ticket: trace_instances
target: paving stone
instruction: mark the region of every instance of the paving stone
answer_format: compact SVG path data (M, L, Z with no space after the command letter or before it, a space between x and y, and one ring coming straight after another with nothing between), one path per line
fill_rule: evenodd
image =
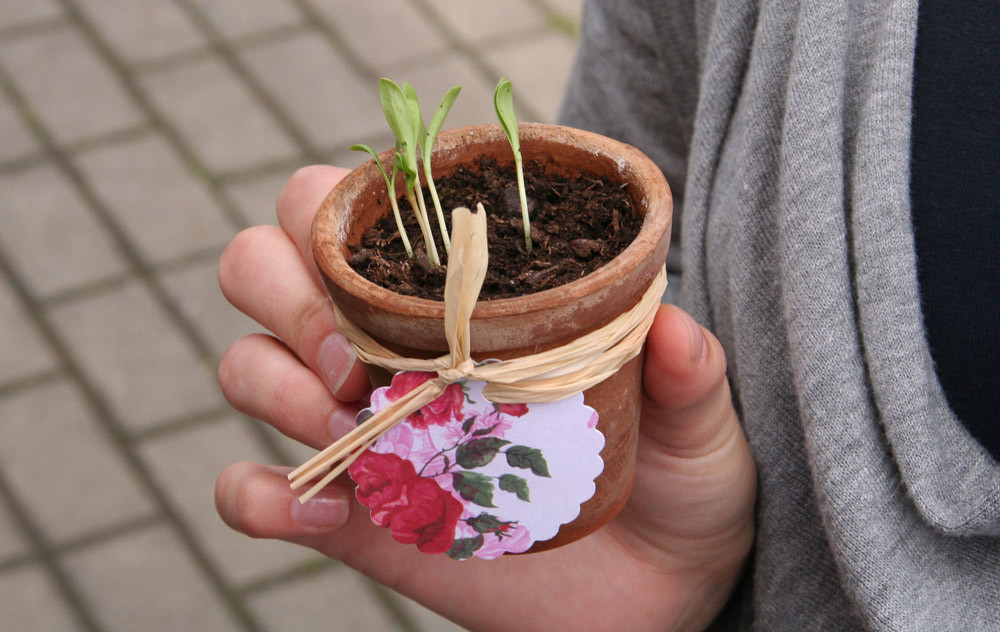
M121 57L131 62L144 60L204 46L206 41L172 0L145 0L138 2L131 0L79 0L77 5Z
M0 43L0 58L33 109L56 140L65 143L137 126L145 121L144 116L130 100L111 69L100 60L95 52L77 31L69 28L60 28ZM40 71L39 60L45 60L44 72Z
M6 562L29 553L30 549L25 539L18 531L13 522L13 518L10 514L10 510L4 503L0 502L0 565ZM0 621L2 621L2 615L0 615Z
M452 55L447 55L396 66L391 69L392 74L412 84L421 100L421 106L425 121L429 121L444 94L454 85L461 85L462 89L445 122L444 130L466 125L487 124L497 122L493 102L493 95L496 83L488 81L465 59Z
M271 589L254 594L248 600L248 605L263 623L263 628L269 630L308 630L320 627L329 632L388 632L402 629L389 617L382 605L378 602L368 581L360 575L345 567L336 566L324 571L281 584Z
M0 630L22 632L57 632L79 630L81 629L66 606L60 600L60 596L45 570L40 566L19 567L0 576Z
M61 15L61 11L54 0L0 0L0 24L7 26L14 26L19 24L57 17Z
M223 401L217 387L214 364L200 361L173 323L168 320L148 290L137 281L128 281L115 289L82 299L62 304L52 310L53 320L88 377L105 397L116 417L130 430L149 428L158 422L177 419L219 406Z
M0 277L0 354L0 385L16 379L50 371L58 367L57 361L14 294L5 277Z
M485 59L494 68L513 82L515 93L515 107L520 100L539 114L540 122L555 122L575 54L576 44L564 36L556 34L550 34L527 41L504 44L486 50Z
M6 396L0 402L0 470L50 540L60 542L152 514L154 509L123 459L93 418L80 394L65 379Z
M46 163L33 168L0 174L0 188L3 192L3 202L0 206L0 245L35 294L41 296L65 290L109 276L123 273L127 268L127 264L91 210L86 207L68 181L52 166Z
M417 56L422 56L441 51L447 48L447 44L421 13L408 2L399 1L355 2L343 2L339 0L307 0L333 24L339 37L343 39L353 51L369 65L378 69Z
M39 145L21 119L19 114L7 98L0 96L0 137L3 141L0 145L0 163L37 152L39 149Z
M519 34L546 26L545 15L526 0L505 0L501 3L494 0L464 0L458 3L451 0L427 0L429 4L435 9L445 23L464 41L475 46L483 40Z
M179 257L196 252L225 245L236 231L212 199L201 182L190 174L173 151L159 136L151 134L135 139L76 155L76 162L99 197L144 256L154 262Z
M270 224L277 225L276 206L277 197L293 172L292 168L249 180L230 183L225 186L225 192L228 198L234 202L250 225Z
M277 462L273 464L293 467L297 467L317 454L317 450L311 447L290 438L284 435L265 422L259 420L248 418L253 423L261 424L265 435L268 435L277 447L281 451L288 456L287 460L283 462Z
M238 629L220 598L206 579L199 571L176 535L168 527L154 527L117 538L109 542L75 551L64 558L65 566L90 604L97 619L109 631L133 632L137 630L207 630L223 632Z
M252 333L265 331L261 326L228 303L219 289L217 277L217 261L211 260L188 265L183 268L161 274L160 278L171 297L175 300L186 317L197 324L200 332L207 340L215 357L220 358L228 347L239 337Z
M160 111L175 124L180 133L211 170L216 172L238 170L277 160L288 159L296 155L296 148L261 105L254 100L248 89L218 58L213 57L186 65L149 72L141 77L142 83L156 103Z
M269 91L292 117L314 145L322 147L337 144L349 145L382 132L385 125L378 98L378 84L369 85L362 81L317 32L309 32L297 37L253 48L242 53L255 75L266 85Z
M264 30L301 22L303 17L292 8L292 3L273 0L242 0L235 2L224 0L192 0L191 4L195 5L209 22L225 37L232 38L250 34Z
M255 540L234 531L224 524L215 510L213 493L216 477L229 464L242 460L270 463L275 460L264 452L244 422L234 414L220 421L179 432L144 443L139 451L142 457L150 466L157 481L194 531L213 562L232 584L242 585L322 559L318 553L289 543L271 540Z

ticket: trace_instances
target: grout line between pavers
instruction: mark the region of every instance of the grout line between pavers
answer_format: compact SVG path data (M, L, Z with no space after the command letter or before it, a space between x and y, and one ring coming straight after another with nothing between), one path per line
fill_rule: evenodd
M190 527L157 484L150 470L130 445L130 439L124 425L117 418L94 384L88 379L67 345L23 280L10 265L5 252L0 247L0 271L8 278L15 292L28 309L49 345L60 359L79 387L80 391L97 422L105 431L143 487L145 492L160 509L193 560L212 586L217 591L230 612L247 631L256 632L261 628L245 606L212 563ZM65 585L67 597L83 605L71 582L51 556L51 550L31 522L25 522L40 551L51 558L48 565L61 585ZM22 509L18 517L27 518Z
M0 474L0 499L8 509L16 526L24 535L31 545L35 555L45 568L48 574L53 580L59 593L73 613L76 620L89 632L97 632L101 630L93 613L76 584L62 567L54 549L28 511L9 487L4 477Z
M232 73L240 78L260 104L268 111L279 126L298 146L310 162L320 162L321 153L308 136L294 120L292 116L285 112L278 102L254 76L217 30L190 0L174 0L174 4L179 6L200 32L207 38L212 49L221 57Z
M28 21L9 26L0 26L0 42L5 42L58 30L67 26L67 22L64 16L53 16L51 17L41 18Z
M488 63L476 48L465 41L459 35L446 21L436 9L424 0L410 0L411 4L420 11L431 25L448 45L452 49L466 58L487 82L487 84L492 84L501 75L498 70ZM522 103L518 105L520 112L519 117L523 120L541 120L538 112L527 103Z
M152 123L153 128L162 133L170 145L177 153L192 175L206 186L210 195L229 222L237 229L246 227L248 222L241 212L224 194L209 169L157 108L139 85L125 63L116 56L112 49L104 40L75 4L75 0L57 0L66 12L73 24L80 30L102 59L115 73L121 85L132 100Z
M108 211L73 164L62 152L40 122L34 119L34 133L57 161L77 187L90 207L106 226L120 249L149 288L159 304L202 359L215 359L207 342L165 290L152 269L144 260ZM110 47L86 19L72 0L58 0L64 9L108 65L116 70L124 88L185 160L192 173L207 184L210 193L236 228L245 228L249 223L224 194L219 184L162 115L158 112ZM262 428L254 428L255 439L275 458L285 459L286 453ZM13 83L7 80L8 91L13 91Z
M260 630L259 625L213 565L191 529L172 505L141 458L131 449L127 431L98 390L87 378L68 347L48 318L42 306L10 264L4 252L0 248L0 269L7 277L49 344L78 384L97 420L110 437L148 493L161 508L196 564L222 598L231 613L245 629L254 632ZM166 293L150 267L146 264L66 154L61 151L48 131L32 113L3 66L0 63L0 87L8 96L37 138L95 215L111 235L116 245L150 289L161 307L203 358L211 356L201 335L183 315ZM69 585L65 576L57 578L64 584ZM69 10L73 9L66 0L62 0ZM79 597L68 594L70 600Z
M47 310L70 303L88 299L118 289L130 281L142 278L133 270L128 270L124 272L116 273L38 298L40 305ZM218 261L226 244L219 244L163 260L151 266L154 274L158 277L211 261ZM212 352L207 353L213 360L217 359Z
M338 568L342 565L333 559L324 557L318 557L313 560L308 561L294 567L273 573L253 580L245 584L238 589L239 594L244 598L248 598L256 594L270 589L324 572L332 568Z
M135 73L152 74L171 70L183 65L204 60L216 54L216 48L211 44L197 47L131 63L130 70ZM291 23L269 28L228 39L230 47L237 50L282 42L310 31L310 25L303 23Z
M49 370L29 375L19 377L6 382L0 382L0 398L7 397L27 390L52 384L62 378L66 377L66 372L59 367Z
M220 405L215 407L187 415L182 418L166 420L149 427L130 434L130 442L135 445L170 436L195 428L213 424L222 421L226 415L233 413L233 409L227 405Z

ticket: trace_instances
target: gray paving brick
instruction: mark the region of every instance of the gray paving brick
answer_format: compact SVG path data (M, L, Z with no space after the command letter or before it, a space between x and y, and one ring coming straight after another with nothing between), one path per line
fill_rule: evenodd
M178 303L182 311L190 320L199 324L199 330L207 340L214 355L219 358L233 341L241 336L256 332L264 332L263 328L228 303L220 291L217 278L217 262L212 260L196 263L161 275L161 280L170 296Z
M216 57L181 66L151 72L141 76L141 81L165 116L169 118L210 169L217 172L243 169L271 161L291 158L297 154L296 148L261 105L255 101L245 85Z
M228 198L234 202L250 225L268 224L277 225L276 208L277 198L285 183L292 174L292 169L262 176L249 180L231 183L225 186L225 191Z
M11 560L29 553L30 549L25 539L14 525L10 510L4 503L0 502L0 564Z
M29 103L58 142L65 143L133 127L144 122L144 117L128 97L110 68L106 66L78 32L66 27L0 43L0 59L12 75L17 86L25 95ZM39 71L39 60L45 60L44 72Z
M83 299L58 305L52 312L53 319L84 371L108 401L116 417L132 430L147 428L163 421L176 419L220 405L223 401L217 387L214 367L200 360L175 327L165 316L147 289L136 281L129 281L115 289Z
M296 467L300 465L317 454L317 450L292 439L282 434L271 426L259 420L251 420L255 423L261 423L264 430L264 434L268 435L279 449L289 457L285 462L276 464Z
M408 2L399 1L387 2L344 2L337 0L307 0L335 26L338 35L369 65L378 69L417 56L422 56L441 51L447 48L447 44L424 17Z
M152 515L154 509L120 455L90 414L79 393L65 380L6 396L0 403L0 470L50 540L60 542L134 519Z
M551 122L555 121L575 54L576 44L566 37L555 33L522 42L510 43L492 47L486 51L485 58L490 65L513 82L515 93L515 105L520 101L526 103L540 116L540 122Z
M425 120L429 120L446 91L455 85L461 85L462 89L445 122L445 129L468 125L487 124L497 122L492 99L496 81L490 82L466 60L458 56L448 55L393 67L390 71L400 81L407 81L413 85L421 99L421 107ZM369 90L377 91L377 86L371 86Z
M348 145L381 132L385 125L378 99L377 84L367 85L334 52L325 40L314 31L296 37L247 50L242 54L252 69L285 110L289 112L314 145L321 147L339 143Z
M253 595L248 601L249 608L260 618L266 630L307 630L314 629L319 625L328 632L388 632L401 629L399 625L390 618L376 599L366 579L346 567L333 567L328 570L279 585L269 590Z
M199 180L193 178L170 147L159 136L150 134L140 138L76 155L76 161L99 197L147 259L157 261L178 257L202 250L224 245L236 230L223 215Z
M73 620L72 614L60 600L59 595L45 570L39 566L27 566L0 575L0 629L21 632L57 632L78 630L82 629Z
M474 46L483 40L520 34L532 29L544 27L546 22L544 14L526 0L505 0L501 3L494 0L464 0L458 3L451 0L427 0L443 20L464 41Z
M206 42L186 17L171 0L145 0L138 2L131 0L78 0L77 4L115 51L127 61L140 61L203 46Z
M193 0L192 4L197 6L206 19L225 37L238 37L263 30L301 22L302 16L294 10L291 3L278 0L241 0L237 2L222 0Z
M62 14L54 0L33 0L29 1L21 0L0 0L0 24L7 26L13 26L23 23L56 17Z
M3 192L3 202L0 206L0 244L35 294L43 296L126 271L127 266L109 236L66 179L49 163L32 168L0 175L0 188Z
M54 356L29 318L23 307L18 301L5 278L0 277L0 384L24 377L41 373L55 369L58 365Z
M0 161L6 161L24 156L39 151L39 145L23 122L11 103L4 97L0 95L0 137L3 141L0 145Z
M130 534L99 545L76 551L64 558L65 566L90 604L97 619L109 631L133 632L139 630L207 630L223 632L238 629L208 582L200 573L177 537L167 527L155 527Z
M156 479L196 533L212 560L231 583L242 585L301 566L320 558L319 553L286 542L251 539L230 529L221 521L214 507L213 492L216 477L223 468L236 461L247 460L268 463L272 461L262 449L242 420L234 414L222 421L198 427L147 442L141 447L140 454L150 466Z

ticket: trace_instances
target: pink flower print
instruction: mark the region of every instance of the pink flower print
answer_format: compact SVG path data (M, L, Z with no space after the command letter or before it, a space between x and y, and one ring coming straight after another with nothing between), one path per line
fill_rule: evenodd
M529 530L525 526L518 524L512 524L503 530L504 535L502 538L496 534L485 534L483 546L474 555L483 559L494 559L506 553L520 553L526 551L533 543Z

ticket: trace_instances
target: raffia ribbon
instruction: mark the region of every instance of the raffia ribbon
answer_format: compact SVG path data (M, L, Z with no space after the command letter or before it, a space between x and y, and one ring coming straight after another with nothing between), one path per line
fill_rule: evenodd
M339 330L347 337L360 360L393 371L436 372L437 377L423 383L381 410L288 475L292 489L298 489L325 471L330 470L299 498L304 503L345 470L384 433L411 414L440 396L449 384L465 379L487 382L483 392L486 398L495 403L541 403L557 401L600 383L640 353L666 285L665 267L661 270L636 305L607 324L562 346L539 353L476 366L471 357L470 322L486 272L488 257L485 209L479 204L475 215L465 208L454 209L453 217L452 244L445 285L445 333L450 353L436 359L415 359L403 357L382 346L335 309Z

